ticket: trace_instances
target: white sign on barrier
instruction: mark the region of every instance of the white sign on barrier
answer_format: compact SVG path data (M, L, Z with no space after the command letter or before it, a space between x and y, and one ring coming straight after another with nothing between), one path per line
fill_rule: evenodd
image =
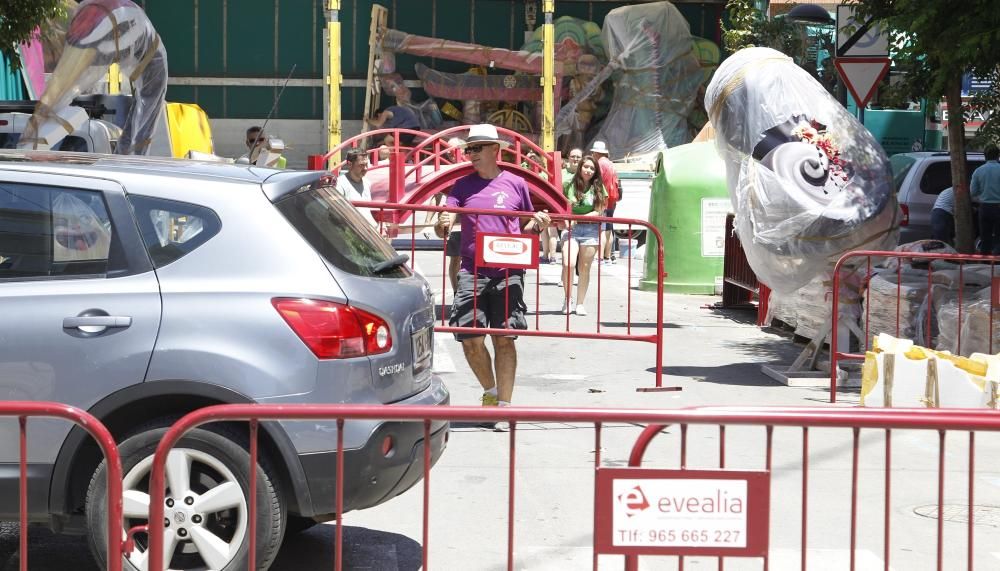
M537 235L530 235L478 233L476 248L477 266L484 267L519 269L530 269L537 268L538 264L539 244Z
M656 470L636 468L601 469L598 474L598 508L595 514L596 547L599 553L750 556L758 556L767 552L769 495L769 477L767 472L678 470Z
M644 546L648 545L698 547L745 547L747 535L747 486L744 480L638 480L618 479L613 484L613 497L617 499L613 515L614 534L613 541L616 546Z

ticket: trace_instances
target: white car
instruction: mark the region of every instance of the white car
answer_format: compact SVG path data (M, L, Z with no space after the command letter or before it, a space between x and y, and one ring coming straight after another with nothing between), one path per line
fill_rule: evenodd
M108 154L113 153L117 141L121 134L121 129L108 121L97 119L87 119L78 129L54 145L51 150ZM10 149L17 148L20 137L26 128L31 116L31 112L14 111L0 112L0 149ZM0 111L4 110L4 105L0 104ZM23 107L28 109L28 104Z

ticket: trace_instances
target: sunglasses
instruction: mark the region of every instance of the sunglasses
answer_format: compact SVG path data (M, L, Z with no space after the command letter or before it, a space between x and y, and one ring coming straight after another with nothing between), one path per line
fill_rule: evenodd
M485 148L493 145L490 144L480 144L476 145L469 145L465 147L465 152L470 153L477 153L481 152Z

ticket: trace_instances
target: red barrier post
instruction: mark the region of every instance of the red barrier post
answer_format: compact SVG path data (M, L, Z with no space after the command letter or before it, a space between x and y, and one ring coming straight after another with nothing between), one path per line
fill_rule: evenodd
M92 415L73 406L50 402L22 401L0 401L0 417L17 417L19 426L19 468L20 472L19 489L20 537L20 570L28 570L27 489L27 443L26 426L28 417L39 417L58 418L72 422L87 432L101 448L107 463L107 571L121 571L123 551L122 511L123 507L122 490L122 469L119 453L114 438L105 426Z
M962 268L964 264L970 262L989 263L991 267L1000 260L1000 256L991 256L956 254L860 250L845 253L834 266L833 273L831 320L832 326L830 340L830 403L836 403L838 361L842 359L864 360L865 355L839 351L838 345L839 307L840 271L848 261L861 257L868 257L869 274L865 279L870 279L872 257L897 259L897 304L896 335L899 335L900 328L899 315L901 300L901 267L904 260L925 260L929 262L936 260L955 262ZM870 295L866 307L866 337L871 337L872 333L868 330L867 315L870 308ZM959 301L959 333L961 330L961 301ZM960 268L959 300L961 300L962 288ZM990 326L990 334L992 339L992 320ZM869 339L865 339L865 346L867 349ZM928 297L932 294L928 289Z
M767 471L771 469L772 427L878 429L989 431L1000 432L1000 417L995 411L974 409L857 409L798 407L711 407L691 409L651 410L451 406L321 405L265 405L245 404L207 407L186 415L168 430L157 447L150 476L150 521L163 521L166 460L170 450L187 431L208 422L262 420L337 420L340 429L347 420L370 419L405 422L459 421L484 422L507 420L514 426L524 422L585 423L633 423L650 424L639 436L630 455L629 466L639 466L650 441L668 425L681 425L681 469L687 469L685 458L687 425L750 426L767 426ZM155 525L149 529L149 551L150 571L162 571L163 525ZM343 511L342 469L338 466L338 514ZM338 460L343 450L342 430L338 430ZM337 569L341 566L342 545L338 536ZM809 451L804 448L804 469ZM512 438L510 442L513 451L516 441ZM886 464L887 478L892 469ZM338 518L338 531L344 522ZM884 527L888 535L888 518Z
M308 170L327 170L326 165L326 157L323 155L309 155L307 158L307 166Z

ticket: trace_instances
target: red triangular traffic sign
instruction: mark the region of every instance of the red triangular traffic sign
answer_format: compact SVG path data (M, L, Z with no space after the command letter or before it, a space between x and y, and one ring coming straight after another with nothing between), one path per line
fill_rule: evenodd
M888 58L872 58L846 57L835 59L835 65L839 73L859 107L864 107L873 96L879 84L888 71L890 63Z

